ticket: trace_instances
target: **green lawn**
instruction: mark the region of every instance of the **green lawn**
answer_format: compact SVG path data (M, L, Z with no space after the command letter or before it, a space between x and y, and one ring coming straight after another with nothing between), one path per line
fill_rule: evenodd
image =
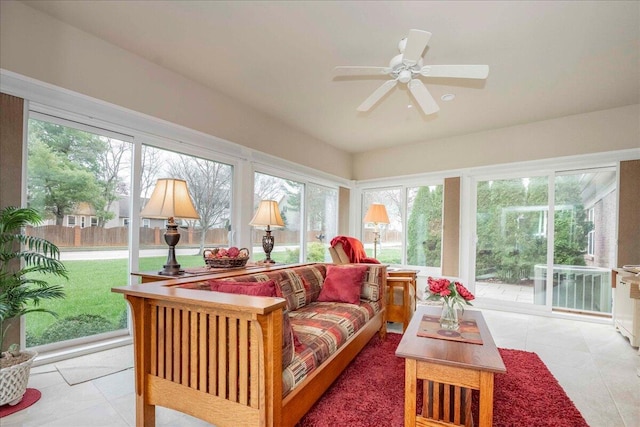
M62 300L55 300L43 301L41 306L58 313L58 319L46 313L31 313L26 318L26 328L28 337L40 337L48 326L60 319L83 314L101 315L114 325L114 330L119 325L126 309L126 303L122 294L111 293L111 288L115 286L123 286L128 284L128 259L102 260L97 260L69 261L64 262L69 274L69 280L54 278L47 278L49 282L63 285L66 293L66 298ZM166 261L166 257L140 258L140 271L159 270ZM204 266L202 256L178 256L178 261L183 267ZM96 257L100 256L100 252L96 252Z

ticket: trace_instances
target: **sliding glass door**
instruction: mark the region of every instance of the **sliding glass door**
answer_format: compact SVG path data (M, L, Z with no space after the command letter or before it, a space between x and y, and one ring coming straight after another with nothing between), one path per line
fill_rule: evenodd
M548 177L525 177L512 179L478 181L477 188L476 234L477 235L475 273L476 295L484 298L528 304L545 304L545 282L535 276L544 277L544 271L547 261L548 186Z
M544 176L476 181L476 203L475 292L478 297L499 301L502 305L518 304L533 305L560 311L597 315L611 315L610 269L614 266L616 194L616 169L601 168L584 171L559 172Z

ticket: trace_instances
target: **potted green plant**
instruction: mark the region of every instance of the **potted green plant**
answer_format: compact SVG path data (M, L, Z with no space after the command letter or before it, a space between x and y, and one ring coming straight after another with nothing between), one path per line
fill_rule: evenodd
M6 207L0 211L0 350L5 350L5 339L10 328L19 321L20 316L33 312L48 312L55 316L54 312L39 306L42 300L65 297L62 286L49 284L43 277L50 275L68 278L66 268L59 259L59 251L56 245L42 238L25 235L24 228L28 225L37 225L43 222L38 212L30 208ZM0 405L8 404L15 405L21 400L26 389L30 368L36 353L31 351L20 351L18 344L12 342L7 351L0 352Z

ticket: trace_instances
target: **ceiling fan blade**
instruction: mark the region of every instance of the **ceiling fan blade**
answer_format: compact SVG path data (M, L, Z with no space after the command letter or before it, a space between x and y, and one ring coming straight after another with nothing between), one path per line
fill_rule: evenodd
M361 66L338 66L334 68L334 76L348 76L371 75L385 75L390 73L391 69L387 67Z
M424 113L428 115L435 113L439 111L439 107L421 80L413 79L408 83L408 87L411 93L414 97L420 106Z
M396 86L398 80L390 80L384 83L369 96L357 109L357 111L367 111L374 105L389 91Z
M464 78L479 79L487 79L489 72L489 65L426 65L421 68L420 73L422 76L429 77Z
M432 34L426 31L412 29L409 33L403 55L403 63L410 66L415 65L422 56L423 52L427 45L430 39Z

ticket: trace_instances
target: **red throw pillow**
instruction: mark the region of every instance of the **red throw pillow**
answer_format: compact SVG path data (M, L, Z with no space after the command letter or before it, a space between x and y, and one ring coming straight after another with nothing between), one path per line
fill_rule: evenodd
M239 282L223 280L217 280L213 279L208 281L211 290L220 292L246 295L253 296L277 297L275 282L271 280L263 282Z
M368 266L364 265L327 265L327 273L318 300L322 302L342 302L354 304L359 304L360 299L361 289Z

